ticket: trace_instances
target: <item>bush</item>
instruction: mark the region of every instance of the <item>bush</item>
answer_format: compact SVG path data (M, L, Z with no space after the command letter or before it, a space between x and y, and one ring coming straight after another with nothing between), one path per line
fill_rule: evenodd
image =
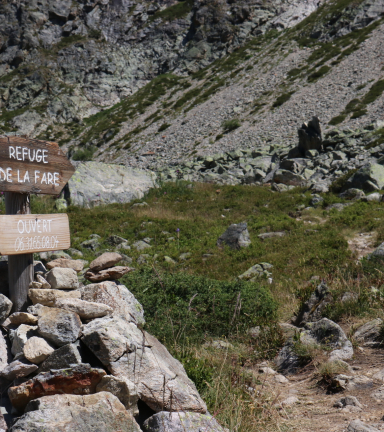
M328 123L329 125L333 125L333 126L337 125L341 123L345 120L347 116L343 114L341 114L341 115L333 117Z
M159 127L158 132L161 132L165 130L171 126L170 124L166 123L163 124Z
M350 177L357 172L358 169L352 169L354 170L350 170L334 181L332 183L330 186L329 191L335 194L337 194L341 192L345 184Z
M286 93L279 96L273 104L272 107L276 108L282 105L291 98L291 97L294 92L288 92L290 93Z
M309 75L307 79L309 83L310 82L314 82L316 81L330 71L332 69L328 66L323 66L315 72Z
M192 341L200 342L209 337L233 337L238 338L239 335L245 335L248 328L267 323L271 324L276 317L277 305L268 289L257 284L238 280L234 281L220 281L183 273L170 274L166 273L158 274L150 268L142 268L126 276L124 280L128 287L143 306L146 314L147 326L149 332L154 334L163 341L173 342Z
M88 161L92 160L94 154L96 150L96 148L92 146L87 148L77 150L73 155L72 158L75 161Z
M234 130L240 127L241 125L241 123L239 119L230 119L232 120L227 120L222 123L222 126L225 132L229 132Z

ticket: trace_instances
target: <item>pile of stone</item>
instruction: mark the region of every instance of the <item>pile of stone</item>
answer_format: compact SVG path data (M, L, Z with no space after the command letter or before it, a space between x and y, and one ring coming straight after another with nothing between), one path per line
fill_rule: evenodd
M124 258L121 255L115 252L106 252L101 255L90 263L88 271L84 275L86 279L92 282L101 282L107 280L117 280L135 269L125 266L114 266L117 264Z
M166 180L176 180L180 178L191 181L207 182L221 184L260 184L273 183L278 191L298 186L310 187L318 192L326 192L332 182L351 170L360 169L361 173L357 174L349 181L348 188L355 187L369 192L373 192L380 189L384 186L384 144L380 144L376 132L384 126L384 122L378 121L358 130L334 130L328 133L326 137L322 138L319 120L315 116L308 124L304 123L298 131L298 146L293 148L281 145L261 146L250 149L240 149L207 157L198 156L191 161L180 165L169 167L157 167L160 176Z
M0 294L0 315L3 331L0 335L0 385L3 396L1 410L4 414L0 428L14 432L41 430L48 432L67 431L71 429L85 432L98 430L123 432L185 430L193 432L201 430L224 431L209 413L194 384L188 377L181 363L174 359L158 340L142 329L145 323L143 308L125 286L113 280L107 280L83 286L76 275L83 269L76 260L59 258L48 263L46 268L41 262L35 263L35 280L29 290L29 297L32 303L25 312L11 313L12 303L6 296ZM112 266L122 258L117 253L105 253L91 263L89 272L96 278L108 274L113 278L124 271Z

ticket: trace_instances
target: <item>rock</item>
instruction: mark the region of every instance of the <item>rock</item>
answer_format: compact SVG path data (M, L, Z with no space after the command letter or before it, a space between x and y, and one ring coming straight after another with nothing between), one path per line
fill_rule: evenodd
M0 376L10 381L12 381L18 378L22 378L34 372L38 369L37 365L31 363L23 357L13 361L0 372Z
M317 287L314 292L309 299L302 307L297 316L295 323L295 325L299 326L303 325L308 322L314 322L319 320L322 318L322 314L326 306L331 303L332 297L329 292L328 286L324 283L320 283Z
M206 348L210 347L215 349L226 350L233 348L235 347L230 343L226 341L222 340L214 340L212 341L208 341L203 344L203 347Z
M79 284L77 276L76 271L70 268L60 268L56 267L51 270L47 273L46 278L47 282L51 285L52 289L77 289L79 286Z
M43 307L39 310L38 331L39 334L50 342L59 347L73 342L78 339L81 328L81 322L79 316L75 313L56 308Z
M55 200L55 208L60 212L65 212L67 210L68 206L68 205L67 201L63 198L60 198Z
M299 399L295 396L290 396L281 402L281 406L285 407L286 406L290 406L295 404L299 402Z
M118 246L125 243L127 243L129 242L125 239L119 236L115 235L110 235L106 240L106 242L112 246ZM106 268L105 266L104 268Z
M137 251L141 251L147 249L147 248L151 248L152 246L144 241L140 240L132 244L132 248L133 246Z
M179 259L180 261L184 261L191 257L192 255L191 253L187 252L188 253L184 253L180 254Z
M384 166L379 164L373 163L368 163L361 168L347 180L343 188L344 191L351 188L361 189L367 192L375 192L384 188Z
M122 256L118 253L114 252L107 252L102 254L97 258L90 263L89 267L90 271L94 272L98 272L105 269L113 266L118 263L122 260Z
M353 337L360 345L364 346L373 347L377 347L382 345L382 337L381 333L383 325L382 319L378 318L373 320L366 323L357 329L353 336Z
M84 275L86 279L90 280L92 282L101 282L107 280L118 280L126 274L134 270L133 268L121 266L116 266L97 272L87 271Z
M315 150L320 151L322 148L322 140L320 124L318 117L313 117L308 123L304 123L298 131L299 141L298 148L302 154L309 150Z
M202 414L190 412L172 412L172 413L161 411L147 419L144 423L143 427L145 432L209 432L225 432L225 429L221 427L213 417L207 414Z
M274 381L280 384L284 384L289 383L289 381L284 375L280 374L276 374L275 376L274 374Z
M383 242L376 248L374 252L372 252L371 256L375 257L379 257L384 258L384 242Z
M343 409L347 407L349 407L347 408L353 407L353 409L349 411L354 412L356 412L361 411L363 407L356 397L352 396L345 396L340 399L334 403L334 407Z
M58 259L51 261L47 263L46 267L50 270L57 267L62 268L69 268L74 270L78 273L82 271L84 267L84 263L80 260L66 259L62 258L58 258Z
M50 289L30 289L28 294L33 304L40 304L46 306L50 306L50 307L54 306L57 300L62 299L81 299L81 292L78 290L67 291Z
M25 358L32 363L37 364L41 363L46 359L55 351L44 339L39 337L34 336L28 339L24 346L23 351Z
M44 396L30 402L27 406L25 414L18 419L12 427L11 432L41 431L48 432L66 432L70 431L83 432L142 432L132 416L115 396L107 392L101 392L96 394L85 395L63 394L57 394L50 396Z
M88 249L94 252L100 247L100 243L97 238L93 238L89 240L87 240L85 241L80 244L81 247L85 249Z
M83 257L83 253L77 249L73 248L69 248L67 251L68 253L71 257L76 256L80 257L81 258Z
M228 229L221 235L217 241L217 246L221 248L224 244L228 246L232 249L239 249L243 247L248 247L251 243L246 221L245 223L234 224L230 225Z
M300 328L288 323L280 323L278 324L285 338L289 338L294 336L296 333L300 333Z
M339 194L339 197L344 199L353 200L357 200L361 199L365 197L365 193L361 190L353 188L351 188Z
M276 375L277 373L276 371L271 368L266 366L263 366L258 369L259 373L262 373L266 375Z
M152 187L154 187L155 175L148 171L134 169L126 166L109 164L98 162L85 162L77 165L76 171L68 183L68 189L65 194L65 198L73 205L81 207L90 208L103 204L109 204L116 203L120 204L127 203L133 200L143 198L144 194Z
M178 263L170 257L168 256L164 256L164 261L169 264L174 265Z
M9 318L10 322L15 325L25 324L30 325L36 325L38 321L38 320L34 315L24 312L16 312L9 316Z
M38 375L30 380L25 382L18 386L10 387L8 391L8 395L12 404L17 410L22 411L30 401L39 398L49 395L62 394L69 394L76 393L77 395L95 393L97 385L106 374L104 370L91 368L88 364L80 364L70 368L55 370L38 374Z
M384 400L384 386L382 386L370 394L371 397L377 400ZM375 374L373 377L375 378ZM383 378L382 381L384 380Z
M371 388L374 386L373 380L367 377L362 375L358 376L351 376L340 374L333 378L332 382L331 387L333 391L347 390L348 391L363 390Z
M40 261L34 261L34 274L37 275L42 275L42 276L46 274L47 272L47 270L43 263Z
M41 288L44 289L50 289L51 287L51 286L46 280L44 277L38 274L36 276L36 281L39 283L41 283Z
M65 345L57 349L40 365L39 372L44 372L48 371L52 369L64 369L70 365L78 364L82 363L82 359L80 354L79 343L77 343Z
M279 169L275 172L273 179L274 183L279 184L281 184L289 186L305 186L306 182L306 179L302 176L300 175L287 170Z
M376 192L377 193L373 193L362 198L363 201L370 202L378 202L382 201L382 197L383 197L380 193Z
M132 322L138 325L144 325L145 321L143 308L130 291L123 285L118 285L114 282L107 281L102 283L92 284L85 286L80 289L82 300L104 304L110 306L113 310L113 315L120 317L128 322Z
M8 364L12 359L10 348L7 340L4 336L2 332L0 330L0 372L4 370L8 365Z
M101 392L105 391L111 393L118 398L127 410L132 410L132 414L135 415L136 410L138 414L137 408L138 396L137 391L133 382L126 378L120 379L110 375L105 375L95 389L97 392Z
M11 311L13 304L5 295L1 294L0 295L0 324L2 324L8 317Z
M37 326L31 326L23 324L18 327L13 336L12 347L11 351L14 356L18 354L23 352L23 350L24 346L27 341L27 340L36 335Z
M109 306L104 304L86 301L78 299L71 299L66 298L62 299L57 299L54 305L58 308L74 312L79 315L80 318L88 320L105 316L111 314L114 310Z
M237 278L249 281L256 281L258 278L262 277L266 277L264 278L271 276L271 274L268 270L272 269L273 267L274 266L268 263L262 263L254 265L245 272L239 276Z
M314 347L318 347L318 349L327 349L329 356L329 361L338 360L347 360L353 357L353 349L352 345L339 325L326 318L312 323L307 323L304 330L295 335L295 340L289 339L279 353L275 360L276 365L278 370L285 374L295 373L302 363L300 358L296 351L296 344L299 343L305 346Z
M287 234L283 231L284 232L273 232L263 233L258 235L258 238L262 240L269 239L269 238L282 237L286 235Z
M379 432L379 430L374 427L370 426L365 424L359 420L355 420L351 421L347 429L347 432Z
M199 395L193 383L189 380L181 363L172 357L163 345L149 334L138 329L135 325L117 317L95 319L83 327L83 335L82 340L88 347L111 372L116 377L122 379L127 378L132 379L137 389L140 399L154 410L169 409L206 412L206 407ZM137 359L140 364L139 370L135 365Z

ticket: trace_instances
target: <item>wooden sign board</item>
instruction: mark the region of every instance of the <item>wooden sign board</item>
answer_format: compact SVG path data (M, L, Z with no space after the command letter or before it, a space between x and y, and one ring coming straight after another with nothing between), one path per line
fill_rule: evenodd
M0 215L0 255L11 255L26 254L58 250L64 250L70 248L70 234L68 216L65 214L42 214L36 215L31 214L27 215Z
M58 195L71 177L75 171L75 169L66 156L60 149L57 143L30 139L19 137L0 137L0 191L27 193L49 194Z

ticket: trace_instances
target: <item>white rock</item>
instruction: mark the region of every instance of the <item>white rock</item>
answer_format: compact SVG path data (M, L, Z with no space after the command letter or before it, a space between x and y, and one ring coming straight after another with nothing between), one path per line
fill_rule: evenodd
M34 336L29 339L25 344L23 350L24 355L31 363L38 364L42 363L46 359L54 352L54 349L42 338Z
M53 307L58 299L81 299L81 294L79 290L66 291L50 289L30 289L28 294L33 304L41 304L41 305Z
M56 299L55 307L74 312L78 314L82 319L92 319L102 317L110 314L114 311L110 306L100 303L91 302L78 299L62 299Z
M63 268L55 267L47 273L46 278L47 282L50 284L53 289L77 289L79 286L79 284L76 271L70 268Z
M36 335L37 326L30 326L25 324L21 324L15 332L13 338L12 348L11 351L13 355L16 355L23 352L23 350L24 346L28 339Z

